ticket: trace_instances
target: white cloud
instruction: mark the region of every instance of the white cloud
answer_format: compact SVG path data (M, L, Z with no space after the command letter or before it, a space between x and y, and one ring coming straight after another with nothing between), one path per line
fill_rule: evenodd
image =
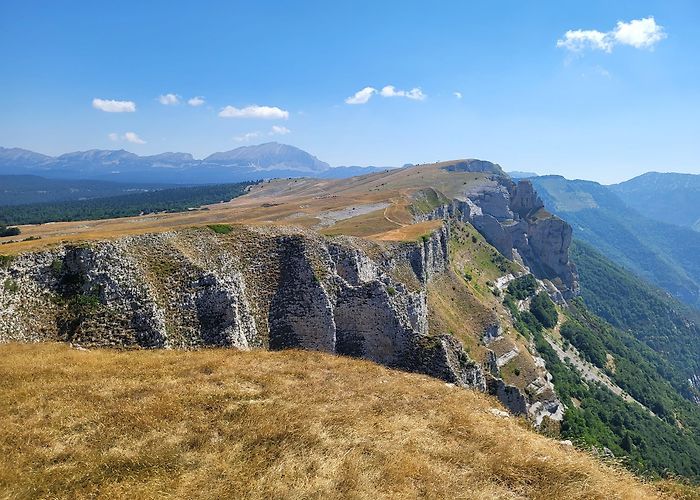
M269 134L270 135L285 135L291 133L291 130L287 128L288 127L273 125Z
M125 140L131 143L138 144L143 144L147 143L136 134L137 133L131 132L126 132L123 137L124 139Z
M187 101L190 106L197 107L202 105L206 102L203 96L196 96L192 98L191 98Z
M602 50L608 53L612 51L613 44L608 34L595 30L582 30L570 30L565 33L564 38L557 41L557 47L566 49L573 52L580 52L586 49L593 49Z
M104 100L105 99L94 98L92 102L93 108L106 112L136 112L136 106L134 102L130 101Z
M142 139L134 132L125 132L123 135L113 132L108 134L109 139L114 142L126 141L135 144L146 144L146 142Z
M361 90L357 92L352 96L345 99L345 104L363 104L367 103L370 99L377 91L374 87L366 87Z
M238 108L229 105L225 107L219 112L218 116L228 118L251 118L274 119L287 119L289 115L288 111L276 107L252 105L244 108Z
M402 97L414 100L423 100L427 97L420 88L413 88L410 90L400 90L392 85L386 85L381 90L368 86L355 93L355 94L345 99L345 104L366 104L371 99L373 95L377 94L383 97Z
M172 93L167 93L169 94L160 95L158 98L159 102L164 105L176 105L180 103L180 96Z
M414 88L408 91L402 90L398 90L392 85L387 85L380 90L380 95L384 97L403 97L414 100L423 100L427 97L423 93L420 88Z
M628 23L619 21L616 28L613 33L615 40L619 43L632 46L636 48L650 48L660 41L667 37L662 26L658 25L653 17L649 17L643 19L633 20Z
M456 91L452 94L458 99L462 99L463 95L461 92L457 91Z
M238 136L233 137L234 141L239 142L247 142L253 139L255 139L261 136L261 133L257 131L253 132L249 132Z
M658 25L653 16L628 22L619 21L614 30L603 32L596 30L568 30L562 39L557 40L556 47L564 48L572 52L579 53L587 49L598 50L610 53L615 45L628 45L639 49L646 48L652 48L657 43L667 37L662 26Z

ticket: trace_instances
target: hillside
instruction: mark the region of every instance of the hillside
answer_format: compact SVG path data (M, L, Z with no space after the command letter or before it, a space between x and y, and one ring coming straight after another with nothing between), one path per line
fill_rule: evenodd
M531 179L549 210L559 215L572 225L575 237L593 246L611 260L666 290L681 301L693 306L700 306L700 234L690 229L663 223L645 217L627 206L616 194L606 187L591 181L569 180L559 176L543 176Z
M0 493L3 497L88 496L146 498L168 494L178 498L251 497L359 498L454 497L464 494L485 498L656 498L663 493L617 468L531 431L517 419L493 415L498 403L476 392L454 388L432 378L388 370L368 362L318 353L211 350L191 352L161 351L122 352L98 350L83 352L61 345L6 345L0 345L0 399L9 403L1 405L0 456ZM681 493L680 486L661 485L668 493Z
M626 204L646 217L661 222L690 228L696 231L700 231L700 175L650 172L624 182L609 186Z
M615 326L629 332L665 358L670 367L660 367L679 390L686 394L687 379L694 382L696 390L700 389L700 314L694 309L675 300L666 293L611 262L589 245L578 241L571 247L571 256L576 264L579 273L582 297L591 310ZM696 392L694 397L699 398L700 393Z
M410 167L343 180L289 179L262 182L238 198L193 212L21 227L24 234L42 238L19 242L7 237L0 251L0 341L64 341L87 347L194 349L206 347L233 347L244 350L308 349L360 358L493 395L512 414L521 416L543 432L571 439L577 447L617 457L625 467L653 478L680 475L696 480L700 475L700 412L671 369L665 352L657 353L628 332L618 330L590 312L580 300L577 272L569 256L573 228L548 211L528 180L513 182L495 163L469 159Z

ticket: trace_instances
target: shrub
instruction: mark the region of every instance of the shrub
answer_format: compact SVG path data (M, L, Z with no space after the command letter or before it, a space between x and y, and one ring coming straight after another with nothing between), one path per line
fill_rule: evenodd
M522 300L533 295L537 289L537 280L530 274L528 274L515 279L509 283L507 291L517 300Z
M530 306L530 311L545 328L553 328L558 323L558 314L554 304L545 292L541 292L532 299Z
M10 278L7 278L4 283L4 287L6 291L13 293L18 291L19 287L16 281Z
M0 237L15 236L21 234L20 228L16 227L9 227L2 225L0 225Z
M218 234L229 234L234 229L228 224L214 224L206 226L214 232Z

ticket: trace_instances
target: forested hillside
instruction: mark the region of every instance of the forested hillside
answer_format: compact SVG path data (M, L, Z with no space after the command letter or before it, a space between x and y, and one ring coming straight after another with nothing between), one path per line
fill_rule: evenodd
M163 184L153 183L149 184L112 182L106 181L82 180L51 179L33 175L0 175L0 206L13 205L21 205L72 200L87 200L87 199L140 193L177 186L170 184Z
M667 293L651 285L630 272L608 260L591 246L577 240L571 247L571 256L578 268L582 295L584 300L590 309L616 327L628 331L641 341L662 355L673 368L671 373L663 371L661 373L669 378L675 378L681 390L688 378L700 374L700 314L694 309L674 299Z
M629 180L608 187L614 192L629 206L645 216L655 220L670 224L688 227L700 232L700 175L672 173L649 172Z
M533 339L552 376L555 387L562 401L567 407L561 429L562 435L584 447L607 448L616 457L621 457L626 465L643 474L658 475L675 474L700 479L700 407L680 395L677 389L665 377L675 371L660 355L636 339L631 333L615 328L589 311L582 299L577 299L560 315L553 311L553 305L544 294L532 295L534 290L524 277L510 285L504 300L509 306L519 332L527 338ZM553 347L555 342L561 344L565 352L575 348L587 364L600 371L636 401L626 401L606 387L582 375L580 369L561 359ZM519 310L515 303L528 295L533 296L528 310ZM559 340L554 325L560 319Z
M669 292L675 297L689 305L700 306L700 234L690 229L663 223L645 217L629 207L610 190L606 187L591 181L568 180L560 176L544 176L531 179L547 208L563 218L572 225L575 238L585 241L616 263L625 267Z
M150 192L85 200L8 206L0 207L0 223L9 225L28 224L38 224L47 222L103 219L132 216L146 213L183 211L193 207L227 201L243 194L251 182L166 189Z

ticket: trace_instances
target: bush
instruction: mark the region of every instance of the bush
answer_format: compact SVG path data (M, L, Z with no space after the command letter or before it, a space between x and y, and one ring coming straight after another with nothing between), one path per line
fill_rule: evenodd
M218 234L229 234L233 229L230 225L226 224L214 224L206 226L214 232Z
M533 295L537 289L537 280L530 274L528 274L515 279L509 283L507 291L515 300L522 300Z
M0 237L15 236L16 236L22 233L18 227L9 227L2 225L0 225Z
M558 313L554 304L547 294L545 292L541 292L532 299L530 306L530 311L545 328L553 328L558 323Z

